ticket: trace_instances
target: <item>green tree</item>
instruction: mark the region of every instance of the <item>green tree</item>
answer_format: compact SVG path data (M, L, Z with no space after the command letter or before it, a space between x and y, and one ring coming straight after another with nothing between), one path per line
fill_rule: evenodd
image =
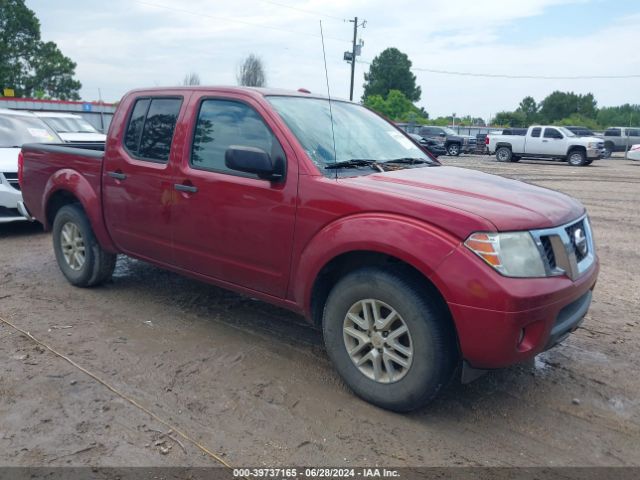
M80 82L74 79L76 64L62 53L54 42L42 42L40 34L40 24L33 11L26 6L24 0L0 0L0 87L13 88L18 96L33 96L38 93L44 97L60 99L79 99Z
M428 117L424 109L420 109L413 104L400 90L391 90L385 98L381 95L376 94L370 96L365 99L364 104L368 107L386 116L392 120L400 122L412 122L423 123Z
M363 100L373 95L380 95L386 99L391 90L397 90L404 94L406 98L413 102L419 101L421 96L421 88L416 85L416 77L411 71L412 64L407 55L394 48L387 48L373 59L368 72L364 76L365 80L364 89Z
M520 103L516 111L523 113L525 117L527 124L531 124L537 122L538 116L538 105L533 97L527 95Z
M587 118L591 118L595 119L597 114L597 103L594 98L593 94L580 95L573 92L566 92L554 91L541 102L540 114L545 122L552 123L561 119L566 118L574 114L580 114Z
M640 126L640 105L625 104L620 106L600 108L597 114L597 123L604 128L612 126Z
M496 114L493 119L492 123L497 126L505 126L517 128L527 126L527 119L524 113L520 111L510 112L504 111Z

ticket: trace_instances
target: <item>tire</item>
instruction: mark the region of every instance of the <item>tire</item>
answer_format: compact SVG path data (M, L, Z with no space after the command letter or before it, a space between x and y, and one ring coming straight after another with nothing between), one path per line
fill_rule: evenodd
M409 273L393 272L379 268L367 267L355 271L345 276L334 286L326 302L323 317L323 332L326 349L340 375L351 389L364 400L383 408L400 412L406 412L424 406L438 394L451 380L458 362L456 336L448 313L435 294L428 293ZM387 329L389 336L385 338L383 329L363 334L365 325L354 323L353 317L365 324L363 301L369 306L369 316L376 316L371 306L374 301L381 317L387 317L393 309L398 314ZM404 325L408 331L390 341L390 337ZM377 380L373 359L374 355L380 359ZM406 363L404 367L389 358L390 353ZM346 327L351 332L357 329L360 340L345 331ZM347 349L362 348L352 357ZM356 365L357 360L364 361L361 367ZM405 355L406 351L413 352L410 356Z
M518 162L521 160L521 157L513 155L512 156L510 161L513 163Z
M105 252L97 242L88 219L82 208L77 204L63 206L57 213L54 220L52 232L54 251L59 266L63 274L71 284L80 287L90 287L101 284L110 279L115 267L117 255Z
M452 156L459 156L461 152L461 148L459 144L457 143L450 143L447 147L447 155Z
M513 155L511 150L509 147L501 146L503 147L499 147L496 151L496 158L498 162L508 162L512 161Z
M572 166L583 166L587 165L587 160L584 151L580 150L573 150L569 152L567 158L567 162Z
M610 158L615 149L615 145L609 142L607 143L605 143L604 154L603 158Z
M586 165L591 165L593 162L593 160L587 160L585 164Z

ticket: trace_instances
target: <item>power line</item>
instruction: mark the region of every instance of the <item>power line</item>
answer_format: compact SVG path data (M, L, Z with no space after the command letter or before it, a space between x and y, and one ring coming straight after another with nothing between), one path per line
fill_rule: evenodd
M230 22L247 25L254 27L261 28L309 37L315 37L320 38L320 35L297 31L261 24L254 23L233 18L221 17L200 12L196 12L180 8L172 7L166 5L158 4L140 0L131 0L135 3L178 13L186 14L199 17L200 18L204 17L226 22ZM351 41L343 39L329 37L325 37L325 39L346 43L351 43Z
M438 74L475 77L495 78L518 79L556 80L582 80L605 79L623 79L640 78L640 74L620 75L593 75L571 76L547 76L525 75L493 74L470 72L453 71L434 69L430 69L418 67L412 67L412 70ZM369 61L359 60L358 63L371 64Z

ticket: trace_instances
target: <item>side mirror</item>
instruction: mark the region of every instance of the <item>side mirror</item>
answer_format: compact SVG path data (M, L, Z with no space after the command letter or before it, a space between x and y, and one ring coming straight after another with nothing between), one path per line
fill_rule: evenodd
M246 146L231 145L225 152L225 164L229 169L257 175L259 178L273 181L277 181L283 179L283 170L275 165L270 155L263 150L258 148Z

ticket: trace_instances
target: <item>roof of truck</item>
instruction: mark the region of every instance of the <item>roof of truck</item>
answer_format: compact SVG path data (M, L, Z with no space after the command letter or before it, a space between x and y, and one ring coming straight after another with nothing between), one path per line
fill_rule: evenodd
M161 94L191 91L205 92L209 91L233 93L248 93L255 96L288 96L312 98L328 99L328 95L314 93L302 88L298 90L293 90L273 88L232 86L179 86L177 87L156 87L135 89L128 92L127 95L136 94L134 95L145 94ZM349 102L349 100L339 98L331 97L331 100Z

